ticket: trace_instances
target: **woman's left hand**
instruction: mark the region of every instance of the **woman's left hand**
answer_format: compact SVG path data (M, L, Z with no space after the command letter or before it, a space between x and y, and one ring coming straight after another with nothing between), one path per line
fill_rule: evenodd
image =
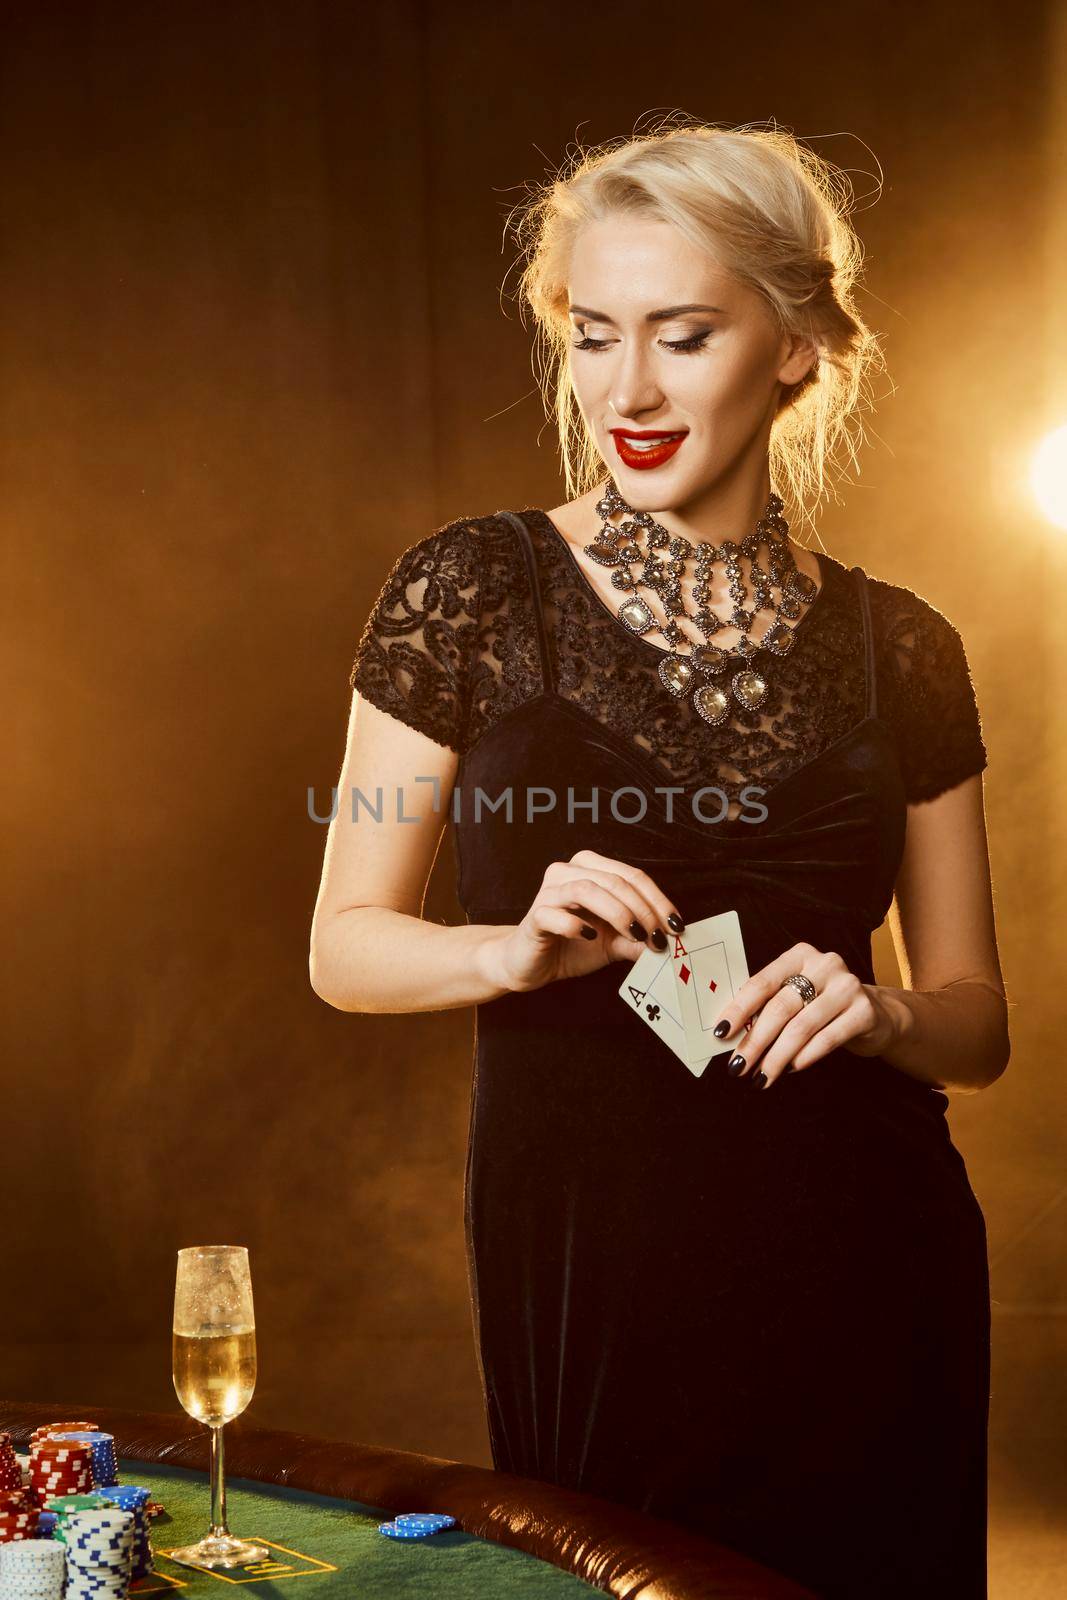
M722 1012L721 1020L731 1023L723 1037L733 1036L740 1027L749 1026L748 1034L736 1041L729 1067L736 1077L754 1081L757 1087L768 1088L787 1071L803 1071L841 1046L860 1056L880 1055L895 1035L895 1024L877 985L864 984L835 952L824 952L807 943L798 943L749 978ZM813 984L817 996L806 1005L796 987L781 982L793 974L801 974ZM743 1066L733 1066L740 1055Z

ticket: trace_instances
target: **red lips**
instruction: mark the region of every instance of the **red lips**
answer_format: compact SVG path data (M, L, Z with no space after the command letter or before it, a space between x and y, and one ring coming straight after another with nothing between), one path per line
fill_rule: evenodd
M672 457L680 447L686 436L685 432L669 432L661 430L626 430L612 429L612 433L618 455L624 464L636 470L647 470L661 465ZM631 439L663 439L663 444L640 449L631 447L627 441Z

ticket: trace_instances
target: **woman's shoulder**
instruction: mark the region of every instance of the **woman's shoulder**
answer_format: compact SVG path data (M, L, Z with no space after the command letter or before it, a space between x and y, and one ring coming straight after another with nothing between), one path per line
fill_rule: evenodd
M958 663L965 654L962 636L958 627L938 605L911 587L876 576L865 569L870 599L873 629L883 657L901 672L914 671L919 665L932 669L949 661Z
M881 714L896 733L908 803L929 799L982 770L988 762L982 719L964 641L957 626L934 602L911 587L868 575L873 630L875 635Z
M408 577L414 574L437 578L469 590L479 578L483 579L495 569L512 567L520 554L516 530L505 512L459 515L415 539L395 557L394 573Z

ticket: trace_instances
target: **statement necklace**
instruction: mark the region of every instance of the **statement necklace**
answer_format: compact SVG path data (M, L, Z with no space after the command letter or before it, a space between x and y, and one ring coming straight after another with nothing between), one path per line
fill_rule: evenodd
M783 619L794 620L819 592L818 586L797 564L785 537L789 524L782 515L784 501L772 492L756 528L739 542L727 539L716 545L702 539L695 547L685 536L673 535L647 511L634 511L610 479L596 509L604 525L594 542L583 547L594 562L614 568L612 585L630 595L618 607L617 616L637 636L657 630L670 647L658 669L663 686L678 699L690 693L697 713L712 726L722 723L731 711L731 695L745 710L756 710L769 693L767 677L752 662L761 649L782 658L793 648L794 631ZM729 618L721 620L708 605L710 570L720 558L724 562L734 609ZM687 640L675 619L681 616L694 622L705 640L682 654L676 647ZM696 556L692 594L698 608L694 613L686 609L680 581L689 559ZM740 630L742 638L728 650L710 642L714 633L731 626ZM774 621L760 639L753 640L749 633L757 613L774 609ZM662 623L635 590L641 586L656 595L669 620ZM753 583L751 608L745 608L746 589L740 555L749 556ZM770 550L767 572L758 563L759 550L765 542ZM627 518L616 528L608 518L623 512ZM641 574L635 578L630 562L643 562ZM771 586L780 586L780 598L775 606ZM730 673L728 687L718 681Z

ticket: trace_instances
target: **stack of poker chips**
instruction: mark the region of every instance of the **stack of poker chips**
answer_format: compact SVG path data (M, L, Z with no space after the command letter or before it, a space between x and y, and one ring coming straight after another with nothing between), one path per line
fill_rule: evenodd
M19 1491L22 1487L21 1468L13 1447L10 1433L0 1431L0 1493Z
M48 1431L47 1439L90 1445L92 1482L94 1488L106 1487L118 1483L117 1460L113 1435L99 1430L59 1430L54 1427Z
M455 1518L447 1514L427 1512L421 1513L406 1513L398 1515L392 1520L379 1525L378 1531L387 1537L403 1540L418 1540L426 1538L455 1526Z
M121 1510L132 1512L134 1517L132 1576L134 1580L144 1577L154 1570L154 1564L147 1526L146 1506L150 1498L150 1490L146 1487L135 1485L115 1485L100 1492L103 1498Z
M20 1489L0 1492L0 1544L35 1539L38 1530L39 1508L28 1490Z
M55 1538L67 1546L65 1600L125 1600L131 1579L134 1529L134 1513L116 1508L105 1507L58 1513Z
M90 1444L75 1442L66 1443L46 1435L31 1446L30 1469L30 1483L39 1504L42 1508L46 1500L58 1496L87 1493L93 1488L92 1453Z
M39 1506L52 1494L60 1494L86 1492L92 1489L91 1451L89 1457L90 1469L87 1479L84 1474L66 1470L69 1461L50 1461L47 1452L43 1463L35 1470L42 1448L54 1433L67 1431L84 1432L97 1432L97 1423L84 1421L67 1421L42 1426L35 1429L29 1440L30 1460L30 1485ZM52 1476L57 1480L53 1485L48 1482ZM55 1465L56 1471L48 1470Z
M17 1543L0 1544L0 1594L7 1600L62 1600L66 1583L66 1554L63 1544L53 1540L25 1540Z
M118 1483L117 1456L113 1436L101 1431L96 1423L83 1422L57 1422L37 1428L30 1437L31 1467L34 1454L44 1442L64 1444L77 1443L88 1444L91 1450L91 1468L92 1480L85 1493L110 1487ZM149 1498L145 1507L145 1515L151 1519L161 1514L164 1508L159 1502ZM13 1481L16 1485L21 1482L21 1473L17 1458L12 1451ZM62 1491L56 1491L57 1498L80 1492L64 1487ZM3 1471L3 1455L0 1449L0 1478Z
M83 1431L93 1432L98 1431L98 1424L94 1422L80 1421L64 1421L41 1426L34 1430L30 1438L30 1446L31 1454L34 1445L40 1440L55 1433L70 1431L78 1432Z

